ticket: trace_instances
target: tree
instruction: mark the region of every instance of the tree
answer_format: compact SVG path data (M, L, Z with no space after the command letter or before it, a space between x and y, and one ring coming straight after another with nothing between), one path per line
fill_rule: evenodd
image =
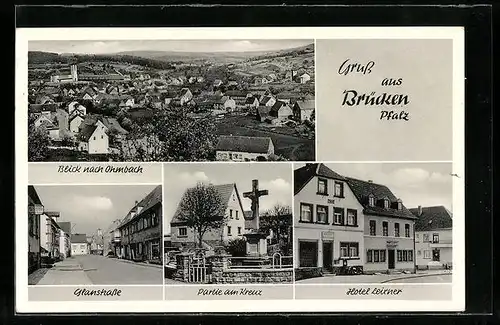
M179 207L180 212L179 216L179 220L186 223L187 227L191 228L197 236L198 243L198 247L202 248L203 237L206 232L213 229L221 229L226 221L223 199L219 193L213 185L207 185L199 182L195 187L188 189L181 200Z
M260 230L263 232L268 233L272 230L273 234L275 237L277 243L287 246L288 240L288 231L292 224L291 215L292 215L290 206L285 206L277 203L274 207L265 212L260 221Z
M28 133L28 161L44 161L48 156L48 147L50 143L50 140L46 131L43 127L37 129L34 125L30 125Z
M234 257L244 257L246 254L246 240L242 238L235 238L237 239L230 240L226 246L226 249L229 254Z

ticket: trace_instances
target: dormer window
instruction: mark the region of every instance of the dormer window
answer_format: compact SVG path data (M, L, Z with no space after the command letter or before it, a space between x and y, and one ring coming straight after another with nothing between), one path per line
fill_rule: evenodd
M397 208L398 210L402 210L402 201L399 199L398 198L397 204Z
M386 209L390 208L389 207L389 200L386 198L384 198L383 202L385 210Z
M370 207L376 206L375 205L375 200L374 196L370 194L368 198L368 203Z

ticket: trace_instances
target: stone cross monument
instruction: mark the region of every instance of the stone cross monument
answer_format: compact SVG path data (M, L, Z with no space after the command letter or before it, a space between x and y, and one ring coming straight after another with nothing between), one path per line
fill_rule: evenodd
M243 193L244 198L249 198L252 202L251 206L252 214L252 220L254 220L255 229L253 229L248 233L244 235L247 243L246 248L247 246L246 252L247 256L267 256L267 249L266 234L259 232L259 198L262 196L269 195L268 190L259 190L258 180L252 180L252 191Z
M258 230L260 225L259 224L259 198L262 196L269 195L268 190L259 190L258 180L252 180L252 191L243 193L244 198L249 198L252 202L251 206L252 214L252 219L256 220L256 230Z

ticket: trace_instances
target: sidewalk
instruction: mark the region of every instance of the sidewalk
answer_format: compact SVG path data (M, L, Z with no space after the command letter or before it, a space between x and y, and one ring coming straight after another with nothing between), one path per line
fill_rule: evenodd
M67 258L62 261L55 263L53 267L49 269L45 275L37 284L40 285L90 285L93 283L91 281L85 273L81 265L75 259L71 258Z
M142 262L137 262L125 259L117 258L113 258L116 259L118 261L126 263L148 267L163 268L163 265L159 264L155 264Z
M432 276L446 275L450 275L452 274L452 270L424 270L422 271L417 271L417 273L413 274L400 274L384 281L382 281L382 283L386 283L388 282L395 281L403 279L407 279L423 277Z

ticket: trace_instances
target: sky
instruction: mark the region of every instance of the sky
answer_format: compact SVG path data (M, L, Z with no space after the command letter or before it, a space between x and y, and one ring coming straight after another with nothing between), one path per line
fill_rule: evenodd
M87 186L79 185L59 185L55 186L34 186L43 204L46 211L60 211L60 216L57 221L62 222L72 222L73 233L84 233L88 235L96 234L98 228L102 228L103 232L112 230L111 226L116 219L123 219L134 205L136 201L140 201L156 187L155 185L91 185Z
M282 205L292 206L292 169L289 164L273 163L274 164L248 163L238 163L228 164L224 163L208 164L203 164L192 163L188 164L164 164L164 185L165 183L164 196L165 201L164 208L164 230L165 234L170 233L170 221L173 216L185 190L196 185L198 182L211 183L215 185L235 183L241 198L244 210L250 210L251 200L242 197L243 192L251 191L253 179L259 179L259 189L268 190L270 195L260 197L260 211L263 212L271 208L278 203Z
M449 174L453 172L451 163L382 163L325 163L325 165L334 171L344 176L350 177L366 181L371 180L375 183L385 185L392 191L394 195L402 200L404 205L408 208L415 208L419 205L423 206L430 206L443 205L452 212L452 185L453 177ZM294 168L302 167L305 164L295 164Z
M235 52L258 51L270 51L286 49L312 44L314 40L283 40L278 40L124 40L114 40L105 41L101 40L77 41L30 41L28 46L30 51L41 51L57 53L103 54L127 51L163 51L186 52Z

